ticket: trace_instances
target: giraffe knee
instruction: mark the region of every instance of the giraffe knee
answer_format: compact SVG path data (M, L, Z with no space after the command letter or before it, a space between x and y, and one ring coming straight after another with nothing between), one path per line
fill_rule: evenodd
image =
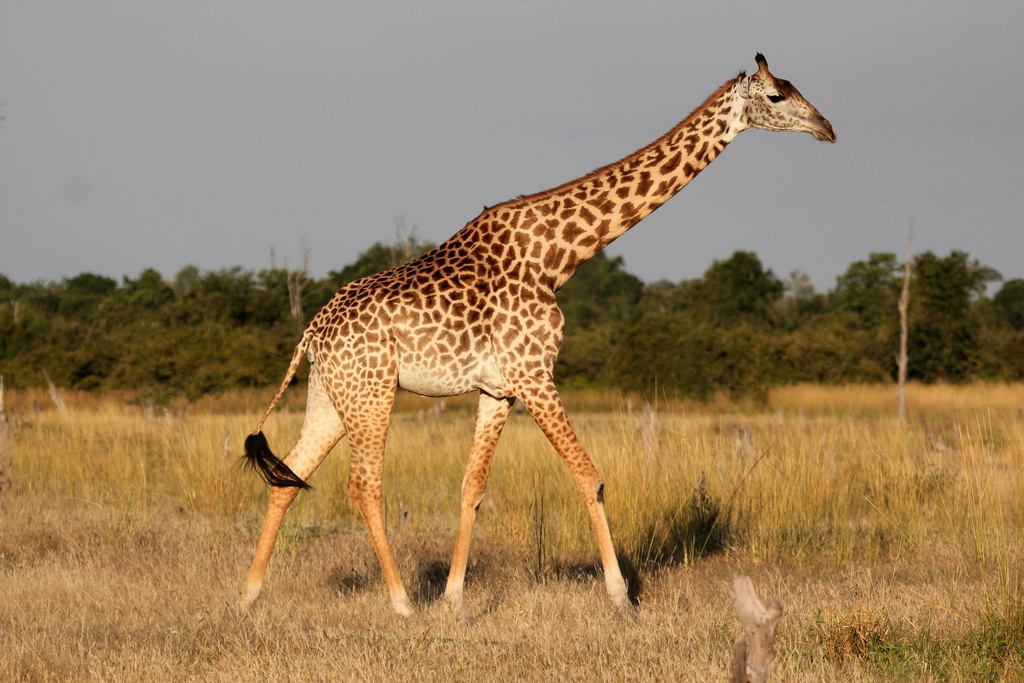
M604 505L604 483L598 475L595 469L590 471L576 474L577 484L588 505L597 504Z
M465 478L463 482L462 491L462 495L463 505L468 505L477 511L485 495L485 485L473 478Z
M362 476L350 476L348 487L348 494L357 506L366 505L379 505L382 499L382 487L380 481L375 481Z
M471 507L474 511L478 509L485 495L485 484L474 479L464 479L462 490L462 496L463 506Z
M347 489L349 497L358 505L362 499L365 488L361 480L357 477L350 477L349 480Z
M278 507L282 507L286 509L296 498L300 489L297 487L279 487L275 486L271 487L270 498L270 504Z

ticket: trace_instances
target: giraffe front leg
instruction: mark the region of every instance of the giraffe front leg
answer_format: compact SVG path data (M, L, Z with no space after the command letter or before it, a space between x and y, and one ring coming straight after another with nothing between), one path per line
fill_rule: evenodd
M499 437L510 412L512 401L507 399L497 399L481 392L478 404L478 409L472 445L462 486L462 502L459 526L449 575L444 596L457 612L463 610L463 589L472 531L478 509L483 497L494 451Z
M604 506L604 486L592 462L580 444L565 414L563 406L551 378L524 387L518 394L550 442L569 467L584 497L595 532L605 577L606 590L613 603L620 609L632 611L632 605L629 601L626 584L620 569L612 540Z

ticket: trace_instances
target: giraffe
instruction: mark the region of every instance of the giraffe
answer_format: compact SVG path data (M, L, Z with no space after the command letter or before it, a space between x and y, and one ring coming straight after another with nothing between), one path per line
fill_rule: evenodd
M616 607L632 610L613 544L604 508L604 484L573 431L554 384L552 374L565 324L554 295L583 263L667 201L722 152L738 133L752 127L775 131L804 131L823 141L835 142L833 126L787 81L773 77L761 53L756 54L757 72L732 78L665 135L631 155L566 184L489 207L443 244L409 263L347 284L314 316L302 334L279 389L246 442L244 458L270 485L268 509L239 605L248 606L257 598L285 511L332 448L347 434L351 453L348 492L368 529L395 612L404 617L413 614L385 532L382 508L382 468L393 400L398 387L424 396L443 397L479 391L473 436L462 486L460 519L444 597L456 610L463 611L463 588L472 529L483 495L495 447L515 400L520 399L572 474L584 498L596 536L607 593ZM304 354L311 361L306 411L298 440L282 459L272 453L261 428L291 382Z

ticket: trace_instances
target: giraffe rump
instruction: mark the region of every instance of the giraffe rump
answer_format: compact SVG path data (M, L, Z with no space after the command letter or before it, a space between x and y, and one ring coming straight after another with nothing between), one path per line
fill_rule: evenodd
M287 389L299 365L313 335L311 327L307 327L294 352L293 357L282 383L273 399L261 418L255 431L246 438L242 460L244 465L253 469L271 487L295 487L301 489L312 489L309 485L299 477L282 461L272 452L265 436L262 432L262 426Z
M242 458L244 465L252 468L270 487L293 487L301 489L311 489L311 486L300 478L272 452L266 438L263 433L260 431L250 435L246 438L244 451Z

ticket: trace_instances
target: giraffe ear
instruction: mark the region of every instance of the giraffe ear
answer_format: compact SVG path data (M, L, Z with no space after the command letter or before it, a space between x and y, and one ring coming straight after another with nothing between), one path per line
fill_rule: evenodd
M740 96L744 99L750 99L750 81L751 77L746 75L745 73L741 73L739 77L738 76L737 90Z

